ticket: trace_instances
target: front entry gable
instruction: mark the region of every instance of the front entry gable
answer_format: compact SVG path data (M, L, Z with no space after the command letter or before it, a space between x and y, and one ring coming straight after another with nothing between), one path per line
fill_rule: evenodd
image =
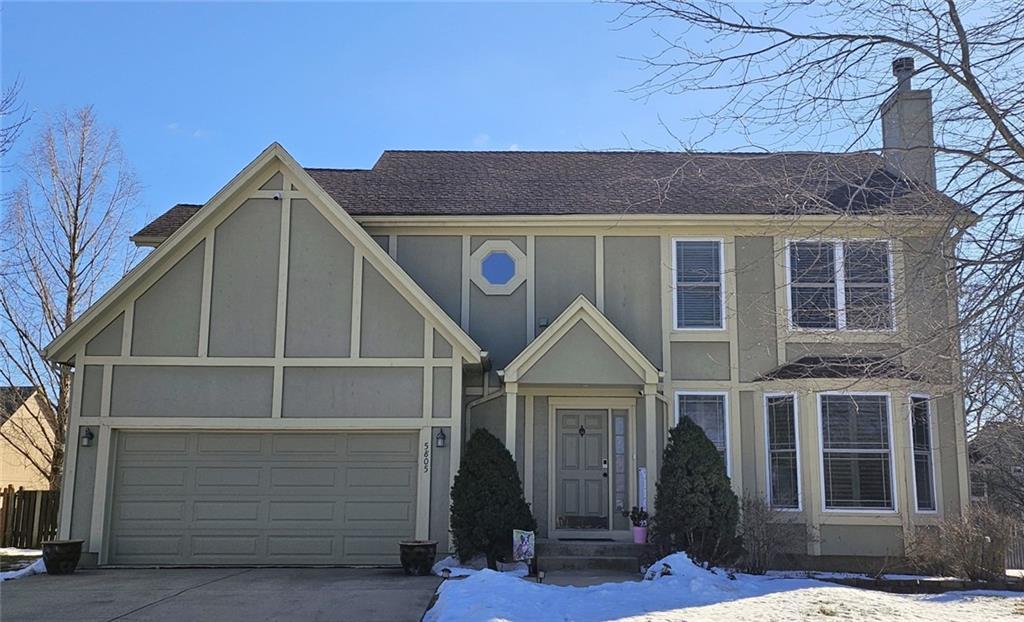
M660 375L657 369L585 296L580 296L567 307L544 332L517 356L502 372L506 383L562 385L576 385L631 386L656 384Z

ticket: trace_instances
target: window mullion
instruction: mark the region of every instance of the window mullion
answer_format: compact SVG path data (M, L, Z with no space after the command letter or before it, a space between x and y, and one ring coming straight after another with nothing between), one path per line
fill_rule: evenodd
M834 251L835 287L836 313L836 323L838 331L846 329L846 304L845 281L845 261L844 250L842 242L835 242Z

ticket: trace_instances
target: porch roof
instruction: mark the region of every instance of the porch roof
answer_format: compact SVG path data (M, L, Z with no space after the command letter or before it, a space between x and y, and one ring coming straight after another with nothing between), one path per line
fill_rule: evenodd
M562 313L501 372L506 383L590 386L639 386L657 384L661 372L582 294L574 300Z

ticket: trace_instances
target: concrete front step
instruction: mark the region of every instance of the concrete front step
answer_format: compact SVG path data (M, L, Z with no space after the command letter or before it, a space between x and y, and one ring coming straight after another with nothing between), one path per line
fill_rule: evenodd
M539 540L537 544L538 568L542 570L608 570L632 572L638 572L643 558L649 557L653 552L651 545L614 541L560 540Z

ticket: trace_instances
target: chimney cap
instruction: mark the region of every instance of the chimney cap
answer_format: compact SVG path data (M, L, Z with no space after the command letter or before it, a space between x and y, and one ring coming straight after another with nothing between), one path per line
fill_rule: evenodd
M897 79L897 90L910 90L911 86L911 78L914 72L915 65L913 57L898 57L892 61L892 73Z

